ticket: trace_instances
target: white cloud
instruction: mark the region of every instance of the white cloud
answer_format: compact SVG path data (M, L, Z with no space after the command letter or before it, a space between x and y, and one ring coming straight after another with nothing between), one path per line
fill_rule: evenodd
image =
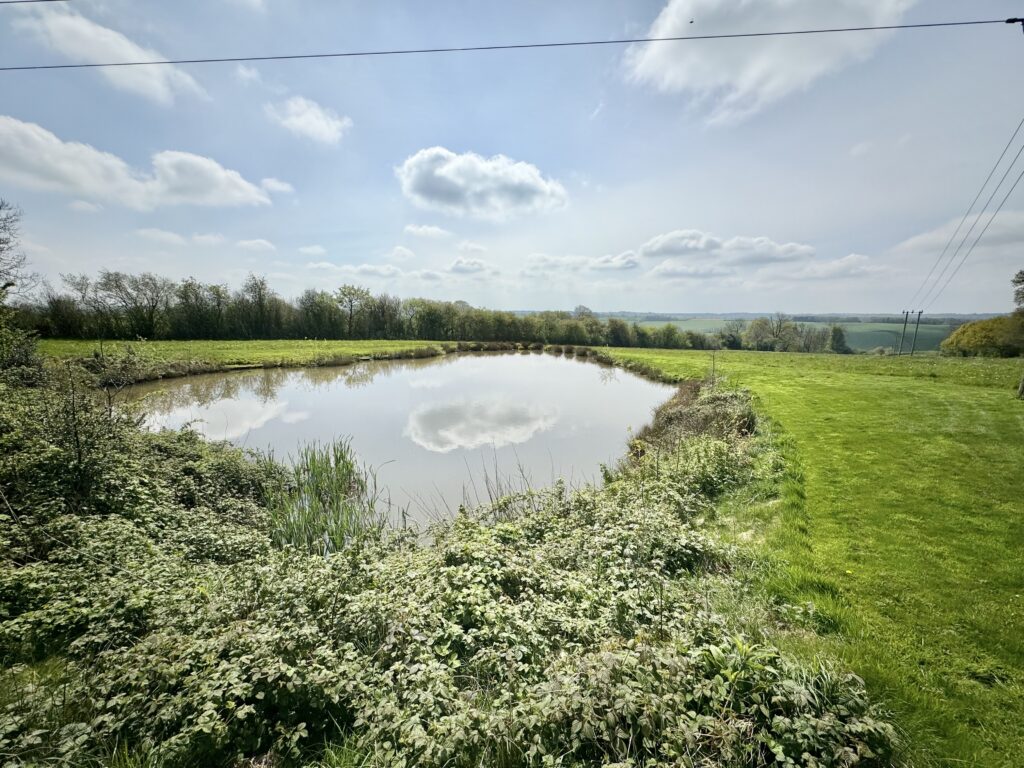
M445 276L441 273L433 270L419 270L406 273L408 276L422 280L434 282L443 280Z
M388 259L399 261L407 261L415 258L415 253L408 248L399 245L394 247L388 255Z
M301 96L294 96L283 103L264 105L267 116L294 134L323 144L334 145L338 144L346 131L353 126L352 120Z
M543 177L538 168L531 164L513 160L501 154L487 158L472 152L457 154L443 147L437 146L421 150L407 159L395 170L403 192L416 206L453 215L495 220L503 220L515 216L559 209L567 204L568 194L560 182Z
M653 257L682 256L696 253L705 253L714 251L722 246L722 241L706 233L696 230L676 230L668 233L656 236L639 248L642 255Z
M650 271L649 276L667 279L704 279L729 275L732 271L713 265L697 265L683 264L667 259Z
M608 255L593 260L590 265L590 269L602 271L618 271L636 269L640 263L635 252L628 251L614 256Z
M257 68L242 64L238 64L235 69L235 75L236 79L243 83L250 84L262 84L262 76Z
M432 452L448 453L456 449L471 450L486 446L495 448L527 442L537 433L550 429L558 420L558 412L550 408L498 400L481 399L469 401L460 400L449 402L423 404L410 413L404 434L418 445Z
M824 280L860 277L887 271L885 267L873 264L869 256L858 254L852 254L835 260L809 263L799 270L785 275L786 279L817 280Z
M675 231L653 237L640 248L640 254L647 257L671 258L696 256L720 261L729 264L751 265L800 260L814 257L815 249L809 245L791 242L780 243L763 236L755 237L739 236L728 239L723 239L699 230L688 229Z
M458 274L473 274L485 271L488 267L487 263L479 259L471 258L463 258L459 257L453 262L448 269L450 272Z
M939 227L903 241L892 249L892 253L902 261L912 258L919 258L930 264L945 248L952 238L952 244L947 253L947 257L955 254L958 261L975 241L989 220L989 214L985 213L979 220L974 216L970 217L953 239L954 232L961 221L960 217L949 221ZM1024 245L1024 211L1004 210L993 221L972 253L971 261L999 260L1012 265L1014 260L1019 261Z
M226 169L212 159L184 152L164 151L153 155L151 172L145 173L131 167L123 159L83 143L65 142L39 125L24 122L8 116L0 116L0 179L25 188L58 192L95 201L114 203L139 210L150 210L159 206L186 205L221 207L271 204L265 191L244 179L238 172Z
M67 206L73 211L85 213L95 213L100 211L104 208L101 205L81 200L76 200L72 202Z
M453 234L447 230L437 226L427 225L419 225L409 224L403 230L408 234L417 237L435 239L450 237Z
M312 245L298 248L300 254L313 257L326 255L327 251L322 245Z
M253 239L249 240L243 240L236 243L237 247L244 250L255 251L260 251L264 252L276 250L276 246L268 240L262 239Z
M464 240L459 244L458 249L461 253L468 254L482 254L487 252L487 248L481 244L468 240Z
M205 234L195 234L192 236L192 240L196 245L205 246L214 246L222 244L226 241L226 238L222 235L218 233L209 233Z
M763 264L794 261L812 258L815 254L815 249L809 245L791 242L787 243L778 243L766 237L750 237L738 236L725 241L718 253L727 262L733 264Z
M161 60L167 58L158 51L140 46L122 34L93 22L71 9L48 6L34 8L31 12L13 22L15 28L31 34L40 42L73 62L91 64L114 61ZM140 95L162 106L172 106L177 95L184 94L206 97L205 91L191 76L176 66L129 67L104 68L97 71L117 88Z
M291 194L295 192L294 187L289 183L273 178L266 178L261 181L260 186L266 191L270 193Z
M338 265L330 262L323 261L306 263L306 268L315 270L326 271L341 275L369 278L375 277L380 278L390 278L402 276L404 271L393 265L362 264L358 265Z
M178 234L164 230L153 228L145 228L134 231L136 235L143 238L163 245L184 246L187 242L185 238Z
M885 33L857 34L832 34L729 40L642 44L630 47L626 55L627 72L634 81L649 84L664 92L687 92L708 108L710 122L721 123L739 121L794 93L805 89L821 78L869 57L889 35ZM688 0L669 0L647 32L648 38L718 34L740 31L778 30L896 24L916 0Z

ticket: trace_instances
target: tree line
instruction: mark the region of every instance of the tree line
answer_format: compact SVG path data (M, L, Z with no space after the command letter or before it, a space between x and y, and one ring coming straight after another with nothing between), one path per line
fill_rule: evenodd
M730 320L716 333L685 331L670 323L655 328L614 318L602 320L584 305L572 311L547 311L526 314L477 308L463 301L439 301L419 298L403 299L386 293L374 294L362 287L346 284L333 291L309 289L292 301L275 293L264 276L250 274L237 290L188 278L177 282L149 272L136 274L104 270L94 277L83 274L62 275L62 288L47 287L15 306L17 324L44 337L124 340L311 339L409 339L443 341L496 341L680 349L713 349L722 348L806 352L849 352L842 327L823 328L796 322L782 314L750 321Z

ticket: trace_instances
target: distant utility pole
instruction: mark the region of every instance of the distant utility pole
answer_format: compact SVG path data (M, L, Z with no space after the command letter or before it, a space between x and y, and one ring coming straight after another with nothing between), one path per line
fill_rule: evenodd
M916 349L916 344L922 313L923 315L923 310L919 310L917 313L917 317L910 356L913 356Z
M897 356L901 356L909 318L910 311L904 311L904 320L903 329L900 337L900 341Z

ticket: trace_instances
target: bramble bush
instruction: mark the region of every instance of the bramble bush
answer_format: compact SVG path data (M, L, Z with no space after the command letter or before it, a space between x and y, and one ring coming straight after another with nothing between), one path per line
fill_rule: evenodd
M513 494L417 533L378 526L346 527L336 537L303 522L291 536L271 509L290 493L298 506L351 485L358 472L347 456L333 455L316 471L349 473L311 481L268 461L185 432L147 433L133 413L90 395L86 380L66 370L34 390L0 383L0 546L0 763L102 765L125 753L152 765L230 765L255 757L282 764L313 760L333 741L381 766L636 766L889 765L896 737L854 677L824 667L807 670L765 643L744 637L705 600L709 579L727 578L731 555L700 527L718 497L750 478L745 437L755 429L748 399L743 394L699 393L662 411L602 487Z

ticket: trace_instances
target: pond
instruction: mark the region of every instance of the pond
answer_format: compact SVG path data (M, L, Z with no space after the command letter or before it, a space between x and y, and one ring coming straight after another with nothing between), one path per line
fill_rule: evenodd
M476 505L509 490L545 487L560 477L574 485L598 480L601 464L613 464L624 454L629 435L650 421L653 410L671 396L673 389L621 370L571 358L540 354L458 354L417 360L369 361L345 367L259 370L212 374L133 386L131 399L142 399L150 428L178 428L188 424L208 438L272 452L278 459L287 459L301 444L349 437L359 460L376 471L377 481L396 510L404 510L409 519L421 523L452 513L461 504Z

